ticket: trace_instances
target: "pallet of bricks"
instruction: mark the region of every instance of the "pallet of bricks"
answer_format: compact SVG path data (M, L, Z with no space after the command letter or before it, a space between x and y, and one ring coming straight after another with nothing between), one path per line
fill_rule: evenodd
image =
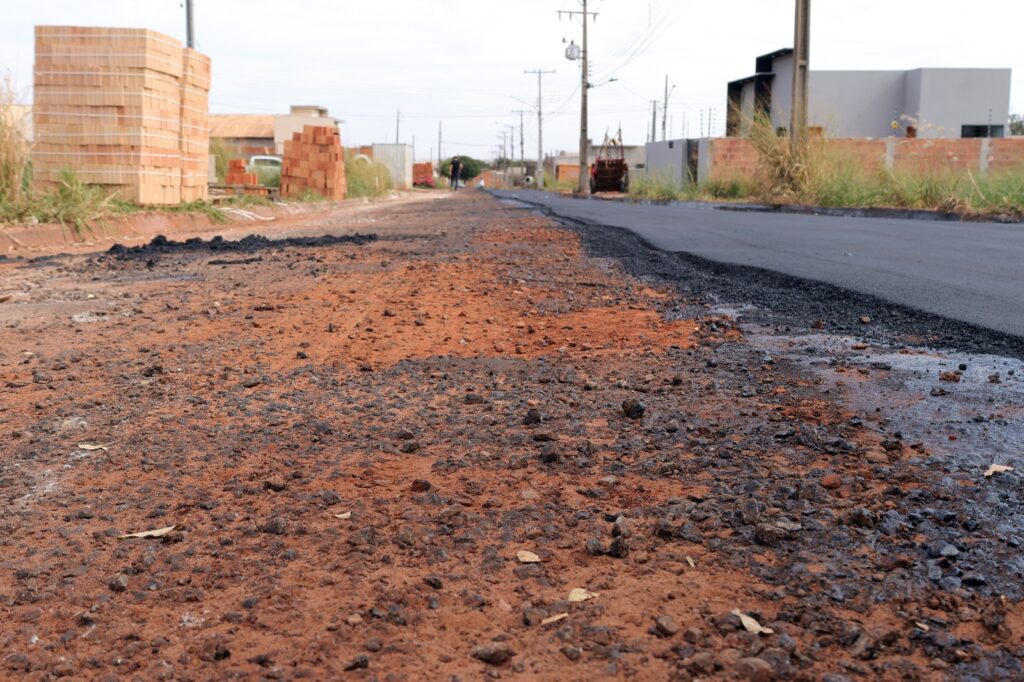
M208 150L207 103L210 80L209 58L181 47L181 43L165 35L145 29L37 26L33 118L35 141L32 154L34 183L39 190L53 190L64 171L71 171L84 183L103 186L122 198L142 204L170 204L207 198L206 169ZM202 177L196 172L202 159Z
M260 186L260 180L257 174L248 172L245 159L232 159L228 161L228 166L225 178L225 185L231 186L234 190L235 194L240 194L264 196L268 196L269 192L268 188Z
M182 50L181 104L180 113L181 129L180 135L181 163L181 201L186 202L205 200L208 196L209 172L209 137L210 129L208 100L211 81L211 63L209 57L187 47Z
M308 192L313 192L327 199L338 201L344 200L347 189L343 152L339 132L335 127L313 126L304 126L303 131L294 133L293 139L284 141L281 180L281 194L283 198L300 196Z

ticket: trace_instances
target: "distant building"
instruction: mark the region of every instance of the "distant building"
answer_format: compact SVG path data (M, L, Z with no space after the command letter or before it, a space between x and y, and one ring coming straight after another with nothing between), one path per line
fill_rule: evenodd
M945 138L1003 137L1008 133L1011 69L951 68L921 68L907 71L810 71L808 81L808 124L811 130L837 138L878 138L892 136ZM773 126L781 132L789 128L793 84L793 50L786 48L757 58L755 75L728 83L727 136L744 135L757 114L768 115Z
M561 151L556 154L545 157L544 164L546 179L554 178L554 182L578 182L579 174L579 153ZM631 172L644 171L647 164L647 145L623 145L622 152ZM588 161L592 164L600 152L602 146L591 141L588 153ZM618 154L613 151L609 153Z
M313 105L292 105L288 114L277 115L233 114L210 114L211 135L211 144L221 144L240 157L250 157L256 155L265 155L282 154L284 141L290 140L294 132L301 132L304 125L339 127L343 121L329 116L328 109Z

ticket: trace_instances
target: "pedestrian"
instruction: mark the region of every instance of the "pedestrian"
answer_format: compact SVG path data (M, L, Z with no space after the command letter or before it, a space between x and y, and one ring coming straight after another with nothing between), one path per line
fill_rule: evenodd
M458 156L452 158L450 171L451 175L451 187L453 191L458 189L459 181L462 169L462 163Z

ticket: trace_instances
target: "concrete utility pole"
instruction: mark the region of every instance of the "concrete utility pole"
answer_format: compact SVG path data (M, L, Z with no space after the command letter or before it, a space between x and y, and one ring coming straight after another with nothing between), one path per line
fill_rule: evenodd
M442 146L442 123L443 122L439 121L438 132L438 173L440 174L443 157Z
M572 17L578 15L582 15L583 32L581 62L581 113L580 136L580 150L579 154L580 166L578 192L582 194L587 193L589 186L588 178L589 170L588 149L589 145L588 132L588 92L590 88L588 62L588 24L591 16L596 19L598 13L588 11L588 0L581 0L582 11L559 11L559 15L566 14Z
M398 110L396 116L396 131L395 144L399 144L400 136L399 134L400 130L400 110Z
M186 46L195 49L194 15L193 8L193 0L186 0L185 9L186 7Z
M669 76L666 74L665 81L665 88L662 123L662 139L663 141L667 140L667 122L669 99L672 92L674 92L675 87L673 84L671 92L669 88Z
M650 142L652 143L656 142L657 116L658 100L651 100L652 108L652 119L650 131Z
M808 96L807 92L809 63L810 19L810 0L796 0L795 34L794 45L794 68L790 134L791 148L794 155L798 153L801 144L807 134L807 108Z
M536 74L538 81L538 94L537 103L538 125L538 157L536 179L537 189L543 189L544 175L543 140L542 88L542 75L555 73L555 70L545 71L538 69L530 71L523 71L527 74Z
M518 113L520 116L520 159L523 170L524 184L525 186L525 155L524 148L525 133L524 116L527 110L516 110L512 113Z

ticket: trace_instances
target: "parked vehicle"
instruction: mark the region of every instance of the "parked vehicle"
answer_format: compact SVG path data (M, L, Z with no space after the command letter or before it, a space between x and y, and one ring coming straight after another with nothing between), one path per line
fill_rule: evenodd
M281 156L261 155L251 156L246 167L247 172L255 174L259 180L259 184L270 187L279 187L280 183L282 168L282 160Z
M593 164L590 168L590 189L592 194L602 192L629 192L629 168L625 158L620 131L617 137L609 137L606 133L604 141Z

